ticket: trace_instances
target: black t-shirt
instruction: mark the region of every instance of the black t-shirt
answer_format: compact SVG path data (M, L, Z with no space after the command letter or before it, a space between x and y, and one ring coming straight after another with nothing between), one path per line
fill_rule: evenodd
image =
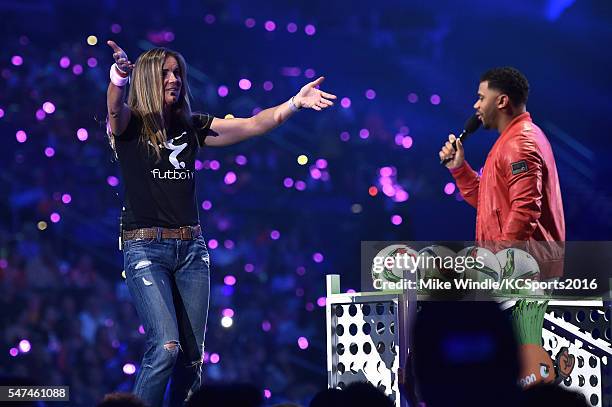
M153 147L141 141L142 119L132 111L130 122L122 134L115 137L115 146L125 187L125 200L122 214L123 230L152 227L176 228L189 225L196 225L199 221L195 187L195 158L198 148L204 145L204 141L213 119L210 115L192 115L195 130L179 124L167 131L167 140L160 148L161 159L158 160Z

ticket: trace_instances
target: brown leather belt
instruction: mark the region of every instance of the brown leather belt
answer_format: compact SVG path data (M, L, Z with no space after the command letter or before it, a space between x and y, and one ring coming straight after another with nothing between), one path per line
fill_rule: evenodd
M202 235L200 224L193 226L186 226L175 229L171 229L158 227L135 229L136 230L123 231L123 241L139 239L149 240L150 239L156 239L158 236L163 239L169 239L192 240Z

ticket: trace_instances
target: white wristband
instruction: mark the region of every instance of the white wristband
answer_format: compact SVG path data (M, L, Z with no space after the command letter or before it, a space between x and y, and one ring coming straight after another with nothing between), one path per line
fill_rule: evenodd
M126 85L129 81L129 76L123 77L116 71L119 70L119 69L116 64L113 64L110 69L110 79L113 84L119 87L122 87Z
M296 96L294 96L287 102L289 103L289 107L292 112L296 112L301 109L295 105L297 104L294 103L294 97Z

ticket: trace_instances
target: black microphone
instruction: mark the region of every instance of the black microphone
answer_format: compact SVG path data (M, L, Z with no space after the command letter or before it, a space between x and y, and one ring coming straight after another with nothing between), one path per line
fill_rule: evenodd
M458 138L462 143L473 133L478 130L482 123L481 122L478 117L474 114L465 122L463 131L459 134ZM441 166L446 164L452 160L452 158L446 158L448 159L441 160L440 162ZM456 139L452 144L454 150L456 151Z

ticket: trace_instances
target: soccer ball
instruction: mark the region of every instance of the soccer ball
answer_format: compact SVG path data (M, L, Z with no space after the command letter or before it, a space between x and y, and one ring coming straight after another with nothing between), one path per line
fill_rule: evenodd
M497 252L496 255L502 267L502 279L517 280L538 280L540 270L537 262L533 256L523 250L514 248L509 248ZM539 294L538 292L526 289L518 289L516 290L511 290L511 293L516 294Z
M406 245L397 244L388 246L378 252L373 261L371 271L373 280L381 279L385 281L396 283L401 281L404 276L404 270L407 270L411 272L416 272L416 263L418 252ZM390 257L396 259L399 257L401 259L399 264L394 264L392 268L385 267L384 260ZM407 268L403 267L405 261L408 266ZM403 260L405 258L408 260Z
M529 279L536 279L539 275L539 267L537 261L528 253L520 249L513 248L510 248L499 251L496 255L502 268L502 278Z
M463 249L457 253L457 257L471 258L475 259L479 258L479 262L475 264L472 268L465 267L464 273L466 279L476 282L483 282L487 280L492 280L498 283L501 279L501 266L499 261L495 254L488 249L475 246L470 246Z
M452 279L463 278L463 275L458 273L454 270L454 264L456 253L447 247L438 245L434 245L423 248L418 252L419 260L419 266L418 270L419 274L419 279L423 280L432 279L439 279L447 281Z

